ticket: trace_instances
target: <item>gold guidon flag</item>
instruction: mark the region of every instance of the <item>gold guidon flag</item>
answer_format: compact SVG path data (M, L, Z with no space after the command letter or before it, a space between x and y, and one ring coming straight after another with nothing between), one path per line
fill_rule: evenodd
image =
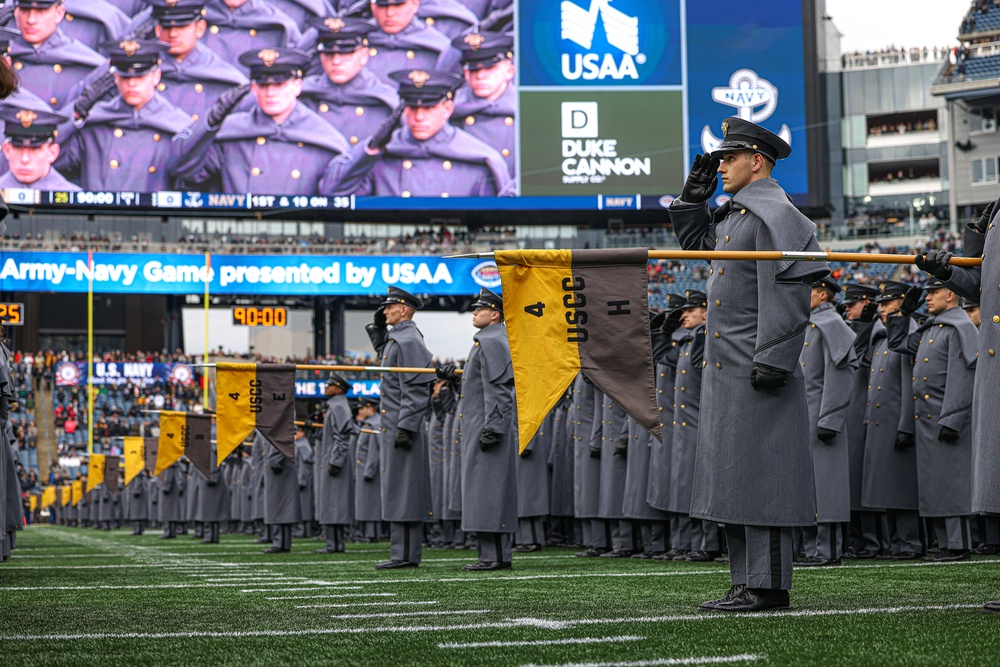
M38 508L39 497L35 494L31 494L29 497L29 512L34 513Z
M125 463L125 472L124 485L127 487L140 472L144 469L146 464L144 456L144 438L136 436L126 436L124 439L123 448Z
M57 495L55 486L48 486L43 489L41 500L41 506L43 509L53 505L56 501Z
M257 364L217 363L216 368L217 402L216 410L218 442L217 447L217 461L219 465L255 430L288 459L294 463L295 377L295 366L291 364Z
M65 507L69 505L71 501L72 489L71 485L63 485L60 489L60 496L61 506Z
M104 481L106 463L104 454L90 454L88 466L87 486L86 491L89 492Z
M83 494L83 484L82 480L77 480L72 482L71 487L71 504L75 506L82 500Z
M496 251L494 255L502 282L505 319L514 373L520 447L523 451L546 417L581 370L602 391L659 440L660 424L649 326L647 260L647 249L603 249L599 250L532 250Z
M161 411L160 416L160 432L157 449L155 475L159 475L186 454L193 465L207 477L210 473L211 435L212 428L211 415L172 411Z

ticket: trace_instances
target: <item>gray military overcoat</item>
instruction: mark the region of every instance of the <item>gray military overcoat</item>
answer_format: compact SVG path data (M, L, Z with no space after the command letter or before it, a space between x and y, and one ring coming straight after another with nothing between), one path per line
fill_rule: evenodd
M354 519L353 477L350 454L352 439L359 433L347 399L344 395L330 397L327 403L327 409L324 419L321 439L317 446L316 457L316 478L317 479L315 517L320 524L350 524ZM331 474L331 466L341 469L336 475Z
M700 416L700 403L705 343L705 325L700 325L679 339L677 347L677 371L674 377L674 388L672 408L671 441L670 483L668 511L687 515L690 511Z
M298 483L298 472L295 464L259 434L255 432L254 441L254 448L260 447L264 452L264 523L269 524L294 524L302 521Z

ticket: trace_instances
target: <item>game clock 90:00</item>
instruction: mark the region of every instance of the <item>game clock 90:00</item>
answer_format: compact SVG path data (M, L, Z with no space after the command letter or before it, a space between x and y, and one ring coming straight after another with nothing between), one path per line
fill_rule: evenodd
M278 306L274 307L242 306L232 308L233 324L238 326L259 327L283 327L287 325L287 308Z

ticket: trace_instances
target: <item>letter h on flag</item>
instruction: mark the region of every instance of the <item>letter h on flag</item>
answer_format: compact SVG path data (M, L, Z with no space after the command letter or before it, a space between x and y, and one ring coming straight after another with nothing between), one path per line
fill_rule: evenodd
M657 403L648 310L647 249L601 250L526 250L494 252L503 285L504 311L514 374L520 448L522 452L577 374L582 371L596 386L659 440L660 422Z
M288 459L294 463L294 428L295 366L291 364L254 364L220 363L216 365L217 379L217 412L218 436L217 455L219 464L235 450L251 433L254 429Z

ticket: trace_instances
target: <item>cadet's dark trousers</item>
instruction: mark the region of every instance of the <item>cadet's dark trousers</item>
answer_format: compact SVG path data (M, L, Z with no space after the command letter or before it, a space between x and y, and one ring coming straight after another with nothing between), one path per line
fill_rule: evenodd
M220 540L220 522L206 522L202 524L203 542L217 544Z
M142 535L144 532L145 524L145 520L134 520L133 523L133 535Z
M347 526L344 524L323 524L326 541L326 550L341 553L345 552L345 543L346 539L345 535Z
M805 555L809 557L820 558L826 560L835 560L842 557L843 533L840 523L829 523L825 522L802 528Z
M641 535L639 530L633 526L634 521L627 519L620 520L611 520L608 522L611 526L612 532L612 545L615 551L632 552L636 552L640 550L640 539Z
M480 562L497 562L508 563L512 562L512 553L513 535L510 533L500 533L476 531L478 557Z
M726 537L729 548L731 579L733 585L743 585L753 589L773 589L790 590L792 582L792 560L793 552L791 527L770 527L735 525L726 525Z
M455 520L445 520L441 522L442 538L446 547L449 546L462 547L465 543L465 535L460 526L460 522ZM373 530L372 537L377 537L377 524L372 524Z
M667 550L667 541L668 535L667 524L663 521L656 520L652 521L644 521L640 523L640 529L645 553L652 555L663 553Z
M420 563L422 559L422 548L423 522L390 522L390 560L405 561L412 563Z
M922 554L925 550L921 535L919 513L915 510L888 510L886 514L888 523L891 548L893 554L904 552Z
M516 542L520 545L541 545L544 541L544 530L543 517L539 516L535 517L525 517L519 518L518 525L518 530L516 534Z
M964 551L972 549L969 520L968 515L958 517L936 517L932 518L939 548L944 549Z
M589 548L606 550L611 548L612 541L611 526L609 522L601 519L583 519L583 545Z
M286 551L290 551L292 544L292 532L294 524L272 524L272 536L273 534L272 547Z
M976 534L976 546L983 545L995 546L1000 545L1000 517L992 515L981 515L976 517L973 524Z
M860 533L860 541L861 549L877 553L888 553L891 545L888 527L888 519L886 513L869 511L865 510L852 513Z

